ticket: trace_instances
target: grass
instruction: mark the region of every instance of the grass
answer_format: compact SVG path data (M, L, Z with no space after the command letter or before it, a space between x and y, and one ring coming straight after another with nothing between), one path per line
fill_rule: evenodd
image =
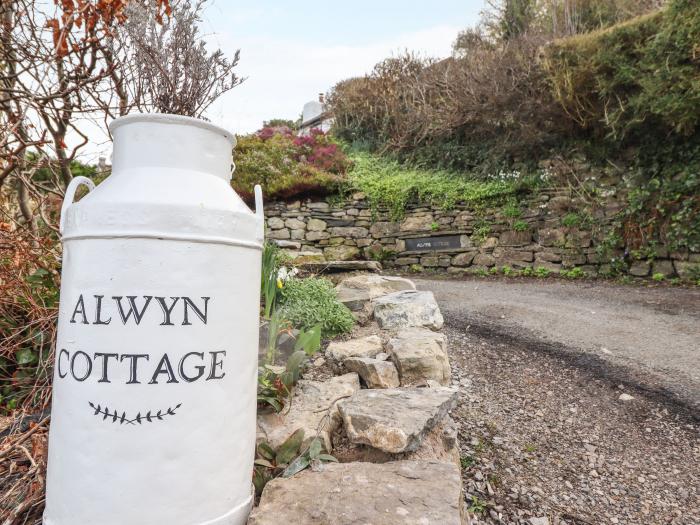
M488 180L476 180L464 175L440 170L426 170L404 166L395 161L366 153L352 153L353 166L348 173L348 180L353 189L364 192L367 196L372 206L386 206L394 219L401 218L408 203L415 200L419 201L425 205L435 205L445 209L450 209L458 203L480 203L513 195L520 189L516 181Z

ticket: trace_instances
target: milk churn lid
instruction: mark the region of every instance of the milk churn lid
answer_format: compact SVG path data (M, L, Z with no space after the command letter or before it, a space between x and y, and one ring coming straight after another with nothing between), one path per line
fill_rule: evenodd
M175 115L149 115L137 114L117 119L109 126L114 138L112 174L78 202L70 204L78 181L67 192L61 222L64 241L89 238L133 237L219 243L261 248L264 230L262 210L254 214L231 187L232 153L236 140L233 134L206 121Z

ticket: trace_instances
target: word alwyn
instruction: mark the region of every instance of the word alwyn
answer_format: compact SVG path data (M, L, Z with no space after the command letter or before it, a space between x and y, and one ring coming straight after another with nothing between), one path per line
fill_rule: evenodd
M194 300L188 297L130 296L112 296L110 301L103 295L94 295L92 305L88 297L88 306L94 306L89 313L84 297L81 293L78 299L69 323L101 325L109 325L117 314L122 324L126 325L131 322L139 326L149 308L159 307L162 319L161 326L174 326L175 324L192 325L192 320L198 318L203 324L207 325L207 316L208 304L210 297L201 297L203 304L197 306Z

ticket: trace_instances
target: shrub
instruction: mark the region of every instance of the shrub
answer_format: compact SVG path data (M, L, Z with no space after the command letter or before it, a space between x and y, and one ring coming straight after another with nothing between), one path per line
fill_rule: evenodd
M498 45L476 34L466 52L440 61L420 58L410 53L378 63L370 75L341 82L334 87L329 98L329 105L334 116L334 133L351 143L358 142L374 151L393 153L401 160L448 169L473 170L477 167L505 167L516 157L543 150L548 144L553 144L559 131L571 129L572 125L551 95L542 69L537 66L538 49L545 41L537 35L523 35Z
M349 309L338 301L332 283L324 278L311 277L303 279L293 278L286 281L281 291L281 308L284 316L296 327L303 329L309 329L316 325L320 325L324 337L330 337L350 331L354 324L354 319Z
M236 171L231 182L234 188L246 201L251 201L254 184L261 184L267 199L287 199L303 194L316 194L323 195L334 192L341 186L348 163L347 157L330 138L322 132L316 130L308 137L296 137L288 127L266 127L257 133L239 137L235 153Z
M13 230L7 223L0 223L0 272L0 384L0 413L20 408L32 411L46 408L50 400L50 386L59 293L58 253L57 238L52 234L35 234L23 229Z
M603 30L557 41L548 46L543 63L547 71L557 99L569 116L581 125L617 139L654 131L663 137L668 134L691 135L700 123L700 61L696 44L700 39L700 6L696 0L672 0L665 9L630 20Z

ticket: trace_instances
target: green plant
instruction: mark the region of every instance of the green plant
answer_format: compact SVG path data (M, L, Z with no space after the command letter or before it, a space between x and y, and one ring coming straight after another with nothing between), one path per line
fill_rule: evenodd
M440 226L438 222L432 222L431 225L431 231L436 232L434 231L438 231Z
M383 262L393 257L396 252L392 250L384 248L385 247L373 245L368 248L366 253L371 259L379 262Z
M479 499L476 495L472 495L468 509L469 512L480 514L484 512L486 508L486 503Z
M293 326L307 330L315 325L320 325L322 337L330 337L350 331L354 325L354 319L349 309L337 300L336 294L332 283L324 278L310 277L305 279L291 278L286 281L281 291L281 302L280 306L286 318L290 320Z
M411 272L416 273L420 273L424 271L424 268L419 264L412 264L409 269L410 269Z
M490 267L489 271L488 271L490 275L498 275L499 273L499 268L495 266L491 268Z
M472 179L465 175L451 172L413 168L404 166L393 160L365 153L355 153L351 155L353 166L348 174L349 180L354 189L365 193L373 207L387 206L393 219L401 218L408 203L413 200L447 209L454 207L458 203L476 203L493 200L516 192L516 182L499 180L485 181Z
M487 276L489 272L484 268L472 268L474 269L470 269L470 273L477 276L483 277Z
M269 319L276 301L281 284L278 277L279 263L279 249L275 243L265 242L263 247L262 260L261 283L261 293L263 305L263 314L264 318Z
M652 279L657 282L661 282L665 280L666 276L662 273L657 272L652 275Z
M253 484L255 489L256 497L260 497L265 486L269 481L279 476L290 477L306 468L315 462L337 462L336 458L323 452L323 446L318 436L311 440L308 446L302 451L305 434L304 430L300 428L293 433L280 445L276 449L266 442L262 442L257 445L253 474Z
M568 270L564 270L560 272L560 276L570 279L577 279L586 277L586 272L579 267L575 267Z
M515 275L515 271L510 267L508 266L504 266L503 265L502 270L503 275L507 276L511 276Z
M519 219L522 215L522 211L519 205L516 201L510 201L503 207L502 212L503 216L509 219Z
M518 220L513 223L512 228L514 231L519 232L523 232L528 230L529 229L529 225L526 221L520 220Z
M700 66L695 58L697 43L700 39L700 10L695 0L671 0L666 8L599 31L560 40L547 47L543 61L558 100L568 113L584 127L602 132L617 139L636 134L653 133L663 136L670 134L691 135L700 122L697 100L700 95L700 86L696 81Z
M577 227L581 222L581 217L576 213L567 213L561 220L562 225L569 228Z
M470 468L474 465L476 461L474 457L469 455L464 455L460 456L460 465L463 470L469 469Z
M274 311L268 325L268 345L264 365L258 370L258 390L257 399L259 405L268 405L278 412L284 408L293 393L293 389L300 377L302 368L308 357L312 356L320 349L321 335L321 326L317 325L308 330L300 330L295 341L294 351L289 357L285 366L276 365L277 343L279 336L282 332L290 333L288 321L282 318L279 311Z
M696 282L700 280L700 264L696 264L698 265L693 265L691 266L686 270L687 274L686 278L690 281L692 281Z
M551 272L548 268L543 267L539 267L534 270L534 272L535 276L541 278L545 278L549 276Z
M480 219L475 225L472 233L471 238L474 243L478 245L482 244L484 242L491 232L491 226Z

